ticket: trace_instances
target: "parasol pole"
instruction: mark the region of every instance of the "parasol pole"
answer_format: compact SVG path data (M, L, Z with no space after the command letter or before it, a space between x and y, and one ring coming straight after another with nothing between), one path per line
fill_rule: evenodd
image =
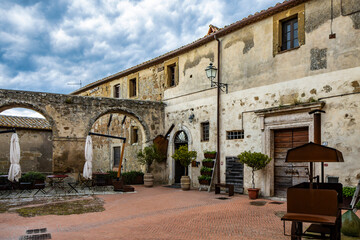
M119 166L117 176L117 181L119 181L121 175L121 171L123 158L124 153L125 143L126 140L123 140L123 143L121 151Z

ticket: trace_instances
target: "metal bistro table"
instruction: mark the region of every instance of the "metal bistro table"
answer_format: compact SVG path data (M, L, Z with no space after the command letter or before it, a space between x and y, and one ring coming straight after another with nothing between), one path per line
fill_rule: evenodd
M62 190L65 192L66 192L65 186L65 182L63 181L69 176L67 175L48 175L47 177L50 181L50 186L51 188L49 192L52 192L50 191L55 190L56 193L57 191L57 189Z

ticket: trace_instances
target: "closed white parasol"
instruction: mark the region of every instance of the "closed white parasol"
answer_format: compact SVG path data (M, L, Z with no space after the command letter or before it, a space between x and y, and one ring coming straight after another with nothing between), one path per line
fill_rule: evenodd
M15 181L19 181L19 180L21 177L21 168L19 162L20 164L20 152L19 139L17 134L15 133L13 133L11 138L10 149L10 163L11 163L8 175L8 179L13 182Z
M86 161L84 165L83 173L83 177L87 179L91 179L92 177L92 163L93 153L92 144L92 140L90 136L87 136L86 140L85 149L85 159Z

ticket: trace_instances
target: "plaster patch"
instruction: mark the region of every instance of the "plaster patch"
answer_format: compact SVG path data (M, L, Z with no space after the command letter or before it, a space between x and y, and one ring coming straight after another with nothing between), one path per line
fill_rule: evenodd
M311 89L310 92L312 94L316 94L317 92L317 90L315 89Z
M360 85L358 81L353 81L352 83L351 81L351 85L354 89L353 90L353 92L360 92Z
M192 61L188 59L186 61L184 65L184 68L183 73L185 77L186 70L190 68L192 68L198 65L203 58L208 58L212 63L214 60L214 52L209 51L207 54L204 54L200 55L196 54L196 55Z
M310 68L313 72L315 70L326 69L327 67L327 48L322 49L314 48L310 50L310 58L311 62L310 64Z
M325 85L323 88L323 90L327 93L331 92L332 91L332 87L329 85Z
M309 33L315 30L325 23L331 19L331 6L330 1L318 1L316 2L320 5L316 7L316 13L314 13L306 14L305 23L305 29L306 33ZM338 2L334 1L333 8L333 17L336 18L340 16L340 5Z

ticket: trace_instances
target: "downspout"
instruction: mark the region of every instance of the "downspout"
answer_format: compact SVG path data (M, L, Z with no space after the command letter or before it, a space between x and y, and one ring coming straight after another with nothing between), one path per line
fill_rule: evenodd
M218 75L217 94L217 153L216 157L217 171L217 182L219 185L220 181L220 90L221 74L220 55L220 41L215 34L214 37L218 44L217 45L217 54L218 60L217 58L218 64Z

